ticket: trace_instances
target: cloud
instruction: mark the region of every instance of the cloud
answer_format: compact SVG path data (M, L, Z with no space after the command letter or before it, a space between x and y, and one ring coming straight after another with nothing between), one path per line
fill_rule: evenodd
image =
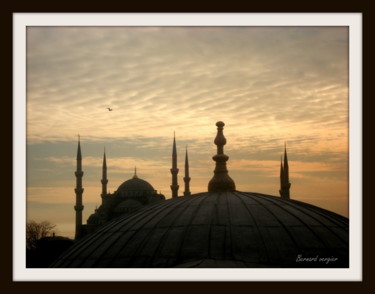
M81 135L84 170L85 201L93 205L99 201L103 149L106 148L109 182L112 193L124 180L131 178L135 165L140 175L169 198L172 134L176 133L180 171L179 180L182 187L184 151L188 144L192 193L206 191L208 182L213 175L214 163L211 158L217 151L213 143L216 133L215 123L220 120L225 122L224 134L228 140L224 152L229 155L229 172L240 190L278 195L279 160L287 141L293 194L301 199L318 197L318 204L324 206L322 198L337 197L347 191L348 151L348 27L29 27L27 39L27 108L28 196L30 201L70 203L74 197L77 134Z
M321 125L336 119L332 109L347 99L347 60L345 46L338 45L336 40L345 37L345 29L329 28L297 28L293 29L279 28L219 28L215 30L203 28L173 28L152 30L132 28L30 28L28 53L29 139L33 140L46 138L52 135L65 138L77 128L82 133L105 137L120 137L127 130L127 137L146 136L152 132L165 137L166 129L184 124L183 131L195 128L202 128L201 119L215 121L219 116L239 126L250 123L258 128L266 123L299 124L303 118L311 125L317 122ZM110 113L105 110L106 106L112 106L115 110ZM338 112L345 113L345 107L337 107ZM61 130L56 135L55 129Z

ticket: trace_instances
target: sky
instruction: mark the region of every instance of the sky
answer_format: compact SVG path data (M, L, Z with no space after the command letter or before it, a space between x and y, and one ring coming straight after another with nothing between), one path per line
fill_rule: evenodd
M224 132L227 142L223 152L229 156L227 165L231 178L235 181L237 190L279 196L280 160L286 143L288 155L292 199L310 203L348 217L348 130L349 92L348 51L349 40L348 27L249 26L237 27L99 27L65 27L29 26L27 30L27 114L27 220L46 221L56 224L56 234L74 237L75 174L78 134L82 150L84 222L101 202L101 171L104 148L107 156L108 190L113 193L121 183L131 178L136 166L138 177L147 181L158 191L170 198L172 144L174 133L176 137L179 173L179 195L183 194L184 160L187 147L190 166L190 189L193 194L206 191L215 166L212 156L216 154L215 137L217 120L225 123Z

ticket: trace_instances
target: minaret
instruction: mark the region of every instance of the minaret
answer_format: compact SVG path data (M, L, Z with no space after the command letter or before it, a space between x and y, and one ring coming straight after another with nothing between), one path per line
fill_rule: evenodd
M282 157L281 155L280 162L280 188L279 192L281 196L282 194L282 190L281 190L283 185L284 173L283 165L282 161Z
M107 182L108 184L107 173L106 156L105 149L104 151L103 160L102 173L102 177L101 181L102 185L102 191L101 195L102 199L102 205L104 201L104 197L106 197L107 193Z
M187 148L186 146L185 163L185 178L184 176L185 187L184 196L190 196L191 194L189 185L191 177L190 179L189 174L189 168L188 155Z
M76 212L76 224L75 239L79 239L81 237L82 217L82 212L84 208L82 204L82 195L84 190L82 186L82 179L84 172L83 174L82 167L82 158L80 144L80 137L78 137L78 146L76 162L77 160L77 169L75 173L76 179L76 186L75 190L76 198L76 204L74 208Z
M172 159L172 168L170 169L172 176L172 185L170 186L172 191L172 198L178 197L178 191L179 187L177 179L177 175L179 171L179 170L177 167L177 153L176 148L175 133L174 136L173 144Z
M224 154L224 146L226 143L226 139L223 134L223 128L225 124L220 121L216 123L217 129L217 135L214 142L217 146L217 154L212 158L216 163L213 177L210 181L208 185L208 192L230 191L234 191L236 190L234 181L229 177L226 165L226 161L230 158Z
M288 199L290 199L290 190L291 184L289 181L289 170L287 154L286 148L286 144L285 143L284 150L284 165L283 165L281 160L280 177L280 189L279 191L281 198Z

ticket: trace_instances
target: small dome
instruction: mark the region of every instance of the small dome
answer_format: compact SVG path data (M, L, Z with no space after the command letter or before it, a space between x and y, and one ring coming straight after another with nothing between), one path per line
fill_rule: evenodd
M114 211L116 212L114 213L127 213L132 212L141 208L142 206L143 208L143 204L136 200L132 199L128 199L121 202L121 203L117 205Z
M98 213L94 213L92 214L91 214L87 220L87 223L90 224L95 224L100 220L99 215Z
M155 190L150 183L137 177L133 177L133 178L128 180L124 182L118 187L117 192L121 194L127 196L125 195L133 194L139 192L155 192Z

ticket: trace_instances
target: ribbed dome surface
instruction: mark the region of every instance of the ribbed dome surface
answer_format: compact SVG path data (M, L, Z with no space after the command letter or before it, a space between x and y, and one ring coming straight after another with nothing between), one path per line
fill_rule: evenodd
M131 215L117 220L103 227L95 233L83 239L77 243L55 263L53 267L96 267L100 268L125 267L153 268L158 267L348 267L348 248L349 244L348 219L328 211L299 201L282 199L278 197L254 193L236 192L208 192L168 200L146 207ZM304 258L316 257L321 258L338 258L334 262L326 263L318 260L314 262L297 262L297 257Z
M131 192L147 191L154 192L155 190L152 186L151 184L146 181L136 177L132 177L134 178L128 180L124 182L118 187L117 191L121 193Z

